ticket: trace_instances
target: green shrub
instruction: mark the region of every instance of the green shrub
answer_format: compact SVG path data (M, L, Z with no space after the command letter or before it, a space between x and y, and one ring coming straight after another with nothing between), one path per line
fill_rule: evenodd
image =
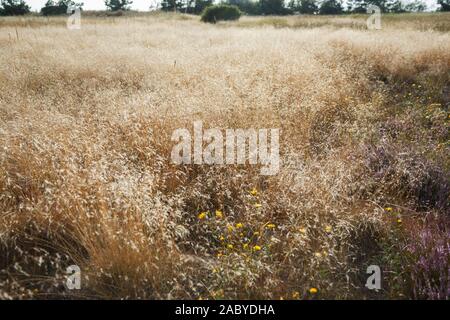
M238 7L233 5L227 5L222 4L218 5L214 5L206 7L203 12L201 16L201 21L211 23L215 23L221 20L238 20L242 14Z

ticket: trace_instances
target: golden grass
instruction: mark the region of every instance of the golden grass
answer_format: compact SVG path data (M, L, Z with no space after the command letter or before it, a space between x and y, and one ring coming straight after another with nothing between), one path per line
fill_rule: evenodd
M164 17L91 18L83 20L82 31L67 31L61 18L1 19L0 33L0 298L200 298L344 298L365 297L365 267L374 262L396 275L381 292L381 297L413 296L408 287L390 286L403 281L408 265L399 271L379 257L389 239L400 240L405 229L415 230L421 226L417 214L443 215L448 209L448 112L446 108L450 65L450 34L393 27L375 32L330 26L305 29L265 27L265 19L247 18L225 27L202 24L195 19L183 20ZM282 169L278 175L264 178L254 166L176 166L170 163L171 135L175 128L192 128L193 120L202 120L206 127L235 128L280 128ZM82 267L82 291L68 291L63 288L65 268L72 263ZM394 206L395 215L387 215L383 207ZM209 211L207 219L198 220L197 215ZM223 211L223 218L214 217L215 209ZM399 214L404 219L401 227L396 221ZM332 19L337 25L349 18ZM308 293L311 287L318 288L318 294ZM298 18L279 18L294 22ZM240 28L250 23L255 28Z
M364 14L354 14L350 15L327 16L319 15L306 15L284 16L272 17L274 16L260 17L246 17L235 23L229 23L232 25L237 25L243 27L273 26L279 28L319 28L323 27L344 28L363 30L367 29L367 20L370 15ZM450 14L445 11L440 13L416 13L394 14L382 14L382 29L393 29L397 30L401 29L410 30L428 31L432 30L437 31L446 32L450 31Z

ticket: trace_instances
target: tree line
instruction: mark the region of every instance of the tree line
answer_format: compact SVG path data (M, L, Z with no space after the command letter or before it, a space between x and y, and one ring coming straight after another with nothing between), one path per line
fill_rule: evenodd
M388 13L417 12L422 12L427 9L426 4L420 0L416 0L406 4L399 0L346 0L345 2L342 0L287 0L288 2L281 0L223 0L222 3L236 6L244 13L250 15L284 15L300 13L301 14L321 14L325 15L334 14L357 13L366 13L368 5L375 5L379 7L381 12ZM198 14L202 12L205 7L212 4L213 0L162 0L161 5L161 10L168 11L177 11ZM450 11L450 0L436 0L439 5L438 11Z
M426 4L420 0L415 0L407 4L404 3L400 0L346 0L344 3L343 0L287 0L288 2L281 0L222 0L221 2L225 4L237 6L243 13L250 15L271 15L306 14L318 14L327 15L331 14L360 13L365 13L369 5L377 5L384 13L419 12L426 11ZM199 14L207 7L213 4L213 0L162 0L157 9L164 11L175 11L194 14ZM40 11L42 15L51 15L66 14L69 8L78 8L82 9L84 3L80 3L70 0L48 0L45 5ZM30 13L31 8L25 0L1 0L0 5L0 16L23 15ZM123 11L130 10L131 0L105 0L105 5L108 10L115 11ZM450 0L436 0L439 6L438 11L450 11Z

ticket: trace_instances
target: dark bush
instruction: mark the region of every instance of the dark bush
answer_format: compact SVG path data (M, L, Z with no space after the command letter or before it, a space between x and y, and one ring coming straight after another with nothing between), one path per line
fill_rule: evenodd
M78 8L82 9L83 3L77 3L71 0L60 0L56 2L51 0L49 0L41 10L41 14L45 16L54 15L63 15L68 14L68 8Z
M238 20L242 14L238 7L233 5L225 5L221 4L219 5L215 5L206 7L203 12L201 16L201 21L211 23L215 23L222 20Z
M0 16L9 16L20 15L24 15L30 12L30 7L22 0L3 0L1 1L0 10Z
M343 11L341 2L340 2L336 0L326 0L321 3L319 10L319 14L324 15L333 15L342 14Z
M288 8L286 8L283 0L259 0L259 4L261 12L264 15L285 15L292 14L292 10Z
M63 15L67 13L67 7L63 6L59 6L53 5L55 6L47 6L42 8L41 11L42 15L46 16L51 15Z

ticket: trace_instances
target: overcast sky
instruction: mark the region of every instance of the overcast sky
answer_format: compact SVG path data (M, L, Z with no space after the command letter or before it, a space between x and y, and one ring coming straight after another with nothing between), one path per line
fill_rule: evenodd
M103 10L106 8L104 4L104 0L75 0L75 2L80 2L84 3L83 10ZM147 11L151 4L156 4L158 0L133 0L132 8L138 10ZM38 10L44 6L47 0L24 0L32 7L33 11Z
M104 0L75 0L75 2L83 2L85 10L105 10ZM136 10L147 11L152 4L154 5L161 0L133 0L132 8ZM39 11L43 7L47 0L26 0L27 3L32 6L33 11ZM427 6L433 10L436 6L436 0L423 0L423 2L427 3ZM408 0L405 1L408 2Z

